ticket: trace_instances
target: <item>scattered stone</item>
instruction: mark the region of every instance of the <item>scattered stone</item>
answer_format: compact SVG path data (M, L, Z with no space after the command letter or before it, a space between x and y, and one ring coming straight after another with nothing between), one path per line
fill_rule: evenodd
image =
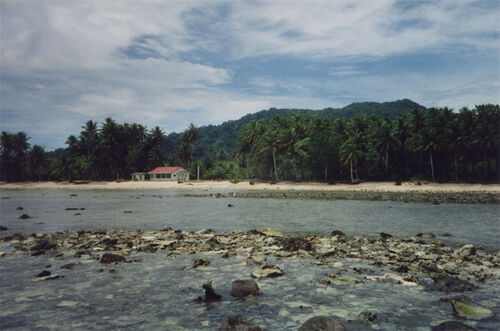
M64 209L67 211L72 211L79 210L79 208L73 207L68 207Z
M0 252L0 258L3 258L4 257L6 253L4 252Z
M263 233L267 236L278 237L284 237L284 234L280 232L273 229L263 229L262 232Z
M212 281L210 281L205 284L202 285L202 287L205 291L205 296L200 300L203 302L209 303L210 302L220 301L222 298L222 296L216 293L212 285Z
M75 213L74 216L81 216L81 213Z
M228 204L227 207L235 207L231 204Z
M15 209L19 211L24 210L24 208L20 206Z
M455 292L471 291L477 289L477 286L467 281L443 274L430 275L434 282L426 287L426 290L432 291Z
M403 184L399 181L396 181L395 184L396 186L400 186Z
M8 228L4 226L0 225L0 231L4 231L8 230Z
M331 236L345 237L343 236L347 235L343 232L339 230L333 230L331 234Z
M249 183L250 185L254 185L256 183L254 181L250 181Z
M232 286L230 293L232 297L239 298L244 298L250 295L254 295L257 296L262 294L257 284L254 280L237 280L233 281Z
M380 235L381 239L386 240L384 239L392 238L393 236L393 235L383 232L381 232Z
M281 240L283 246L283 250L288 251L294 252L299 250L310 251L313 249L310 241L307 240L299 237L295 237L293 238L285 238Z
M449 233L445 233L441 235L444 237L452 237L453 235Z
M334 285L353 285L362 283L362 281L354 277L348 276L338 276L334 274L330 274L327 278L320 280L320 284L327 285L333 284Z
M254 270L251 274L251 276L258 279L265 278L273 278L283 276L284 274L283 270L277 266L268 264L263 266L261 267L263 268Z
M101 257L100 262L102 264L109 264L113 263L126 262L126 260L124 256L115 254L107 253L106 253Z
M54 240L50 239L46 239L42 238L44 239L39 239L34 241L33 245L31 246L30 250L34 256L45 254L45 252L52 249L57 247L58 243Z
M375 313L368 311L362 311L359 315L359 319L363 321L365 321L371 323L375 323L377 319L377 315Z
M27 214L21 214L23 215L19 216L19 219L31 219L32 217Z
M438 205L441 203L437 200L434 200L433 203L434 205Z
M86 265L85 265L80 262L76 263L69 263L64 265L59 268L63 269L70 270L82 269L86 268Z
M209 265L210 263L211 262L205 259L200 258L195 260L193 264L192 268L205 267Z
M70 197L75 197L79 195L76 194L69 194Z
M34 277L35 280L48 280L57 279L61 276L57 275L52 275L50 271L45 270L41 272Z
M454 313L456 316L472 320L480 320L489 318L493 316L493 312L489 309L481 306L474 303L470 300L464 300L461 298L451 299L451 303Z
M297 331L346 331L345 327L339 322L331 317L325 316L316 316L306 321Z
M220 331L261 331L260 327L249 323L245 317L241 315L234 315L230 317L221 325Z
M370 275L365 277L365 279L370 280L378 281L386 283L390 283L395 284L407 286L417 286L418 282L414 279L412 278L408 279L404 278L401 276L389 273L387 273L382 276L372 276Z
M476 331L476 329L472 327L457 321L447 321L431 328L432 331Z
M124 213L125 213L129 214L133 212L131 211L124 211Z
M419 233L416 235L417 237L426 238L435 238L435 235L433 233L429 232L422 232L424 233Z

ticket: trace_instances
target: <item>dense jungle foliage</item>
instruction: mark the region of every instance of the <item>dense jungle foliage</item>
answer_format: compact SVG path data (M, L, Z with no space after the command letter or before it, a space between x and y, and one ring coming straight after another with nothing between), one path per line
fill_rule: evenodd
M401 100L393 103L371 103L353 104L340 110L326 109L318 111L281 109L272 109L248 115L237 121L226 122L219 126L196 127L192 124L181 134L174 133L166 136L158 126L150 130L139 124L119 124L109 117L100 125L92 120L85 123L79 135L67 137L67 148L48 153L39 145L30 146L28 137L24 132L13 133L1 132L1 179L7 181L76 179L109 180L130 178L131 173L148 171L160 165L181 165L190 170L193 179L199 166L202 179L318 180L329 181L392 180L425 179L439 181L499 181L499 149L500 105L478 105L473 109L464 108L456 112L448 108L425 108L408 100ZM349 116L342 113L346 108Z

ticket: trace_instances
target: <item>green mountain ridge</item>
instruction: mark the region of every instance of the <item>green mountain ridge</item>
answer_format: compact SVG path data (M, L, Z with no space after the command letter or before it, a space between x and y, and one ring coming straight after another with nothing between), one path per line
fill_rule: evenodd
M199 128L199 141L193 146L193 155L196 159L206 154L216 155L222 148L227 152L232 153L237 147L239 134L242 127L246 124L254 120L259 120L270 121L274 116L287 117L295 113L300 114L305 117L316 116L322 118L333 119L341 117L348 119L361 115L371 116L376 115L383 117L394 118L403 113L408 113L415 109L427 110L427 108L409 99L400 100L380 103L376 102L360 102L352 103L342 108L327 108L319 110L305 109L293 109L285 108L281 109L273 108L246 115L237 120L226 121L219 125L213 125L203 126ZM175 154L179 145L179 141L180 133L171 133L166 138L166 142L161 146L168 157Z

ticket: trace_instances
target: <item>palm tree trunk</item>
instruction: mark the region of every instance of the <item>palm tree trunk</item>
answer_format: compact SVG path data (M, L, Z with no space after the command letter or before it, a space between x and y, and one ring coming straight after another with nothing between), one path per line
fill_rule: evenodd
M276 159L275 152L274 149L272 153L274 166L275 178L276 182L278 182L278 175L277 170Z
M385 166L385 174L387 175L388 168L388 164L389 152L388 148L386 148Z
M429 150L430 154L430 160L431 170L432 180L435 181L434 167L433 162L432 152L433 151Z
M457 183L458 181L458 162L457 151L455 151L454 165L455 167L455 179Z
M328 167L329 166L325 165L324 170L324 180L326 181L328 177Z
M354 182L353 173L353 163L351 158L350 164L350 168L351 182Z

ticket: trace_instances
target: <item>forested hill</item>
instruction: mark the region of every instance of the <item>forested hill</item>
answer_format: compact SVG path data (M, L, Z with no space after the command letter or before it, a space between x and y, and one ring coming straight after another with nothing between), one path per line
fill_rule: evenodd
M326 108L321 110L301 109L282 109L272 108L247 115L237 120L233 120L225 122L219 125L212 125L204 126L199 128L199 141L194 145L193 152L195 159L201 157L207 153L215 155L222 149L230 153L236 149L241 128L246 124L254 120L261 120L269 121L276 115L283 117L287 117L294 113L300 114L307 118L314 115L323 118L334 119L339 117L343 117L347 119L360 115L377 115L381 117L388 117L392 119L396 118L398 114L407 113L415 109L427 110L425 107L408 99L396 100L398 101L380 103L376 102L361 102L353 103L342 108ZM170 133L162 147L167 155L174 155L179 145L179 133Z

